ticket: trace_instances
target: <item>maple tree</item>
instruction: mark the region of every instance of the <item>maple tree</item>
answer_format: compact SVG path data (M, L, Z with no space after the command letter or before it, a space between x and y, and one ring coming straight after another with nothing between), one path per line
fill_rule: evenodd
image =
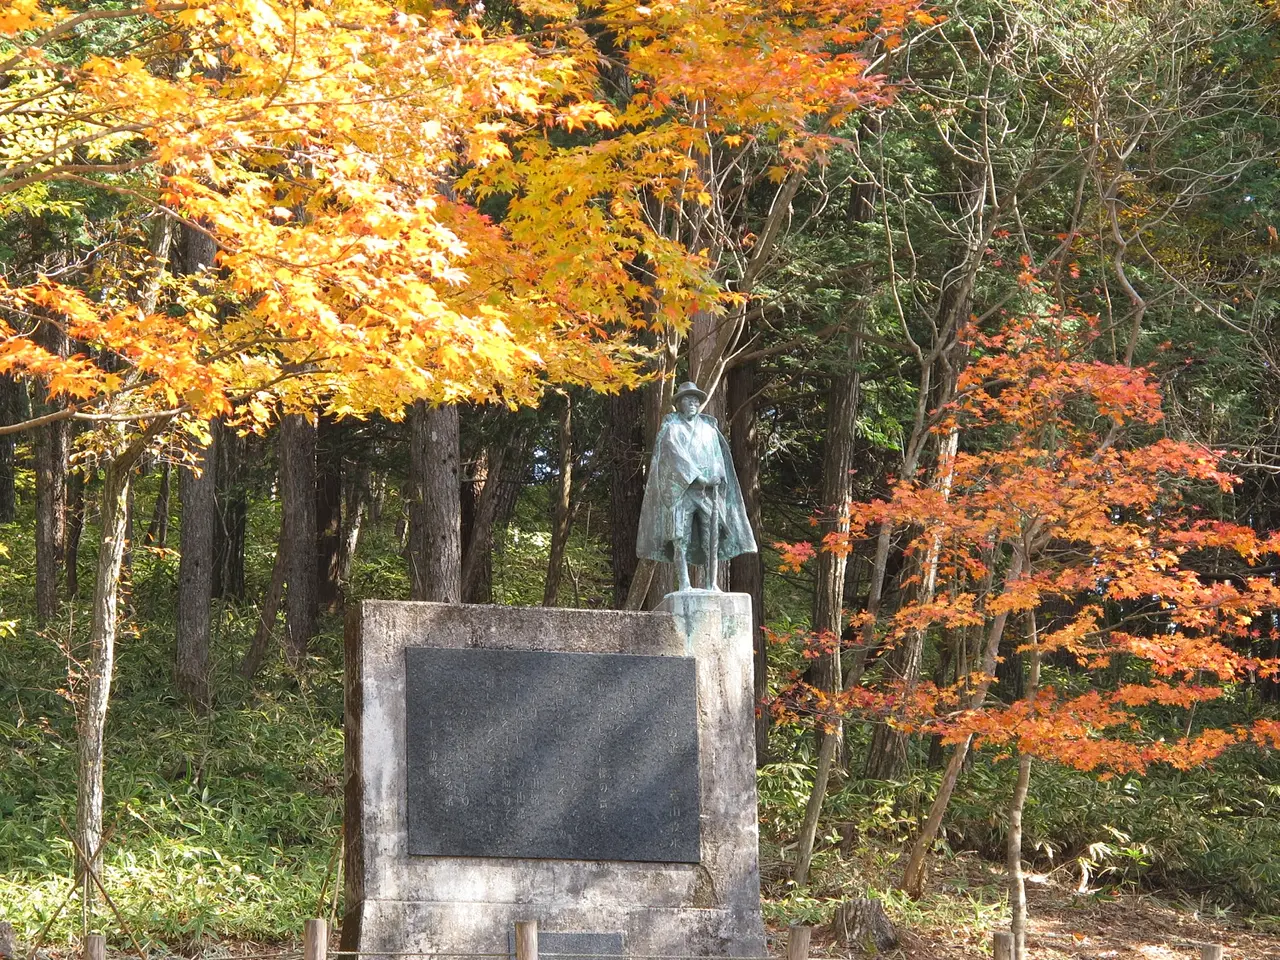
M936 797L906 867L903 886L914 897L922 891L924 859L938 831L965 757L975 743L1015 751L1021 762L1010 819L1010 870L1019 952L1024 951L1025 898L1021 890L1019 819L1033 757L1108 776L1164 763L1185 770L1212 759L1234 744L1280 747L1280 724L1267 718L1220 727L1196 719L1194 705L1220 698L1236 683L1280 676L1280 661L1258 654L1258 617L1280 604L1275 578L1248 571L1264 555L1278 552L1280 542L1243 525L1199 518L1194 492L1207 484L1228 492L1236 482L1212 450L1159 436L1160 391L1150 370L1089 359L1097 318L1054 310L1012 322L994 336L967 331L971 356L952 401L937 412L935 432L959 431L966 441L947 466L948 486L899 477L887 499L850 505L850 535L828 534L821 548L840 552L888 523L907 533L906 555L917 563L915 579L936 575L936 589L922 589L877 626L886 644L897 645L924 630L969 637L973 656L952 687L911 680L886 681L877 689L854 685L834 694L800 684L776 703L784 717L801 708L829 721L852 714L880 716L904 730L938 735L955 746ZM1032 659L1026 697L1008 705L989 699L1003 637L1021 622L1026 626L1017 649ZM1182 736L1147 727L1142 708L1159 705L1190 711ZM795 569L815 554L812 544L782 545L783 562ZM1068 668L1049 683L1042 667L1047 657ZM1082 672L1095 677L1083 691L1071 677ZM865 613L851 618L855 628L875 619ZM1102 678L1106 667L1120 678L1112 684Z
M1235 218L1238 209L1200 200L1226 190L1250 159L1199 150L1220 118L1234 129L1272 122L1253 97L1269 85L1271 57L1258 61L1264 72L1225 86L1165 51L1181 44L1202 51L1206 62L1270 34L1265 24L1230 3L1188 11L1157 1L1119 8L949 3L944 24L913 42L910 58L895 61L902 94L872 129L860 128L854 181L881 195L882 231L851 230L859 198L835 205L828 231L798 258L798 273L811 274L814 260L829 264L823 282L804 279L805 288L843 292L863 357L844 366L869 384L844 422L860 435L856 477L845 463L824 471L818 523L840 533L845 496L827 494L829 476L868 496L882 488L884 472L916 477L944 492L960 432L928 430L967 361L954 328L975 313L984 325L1003 311L1041 310L1046 302L1075 303L1100 313L1103 332L1094 355L1144 359L1176 315L1188 318L1195 332L1172 321L1173 342L1184 345L1199 373L1209 361L1226 377L1258 365L1205 359L1244 342L1206 329L1191 317L1212 310L1222 294L1198 286L1202 277L1217 270L1220 283L1236 262L1231 255L1199 261L1204 273L1193 278L1185 252L1200 242L1188 234ZM854 543L848 583L867 613L937 589L936 561L929 551L904 559L896 546L902 528L886 521L875 538ZM1216 378L1207 404L1201 376L1170 373L1170 434L1193 437L1205 412L1240 414L1240 396ZM878 668L917 681L926 666L947 672L957 640L922 623L891 650ZM860 643L815 645L806 677L815 685L857 678L875 642L875 618L863 617ZM869 780L899 781L908 771L907 737L895 726L872 723L864 757L842 759ZM816 583L812 629L841 632L842 555L824 550L806 576ZM816 771L791 876L804 885L835 749L820 732ZM896 405L885 390L884 364L899 365L904 354L915 374ZM839 273L851 261L869 276L854 298ZM1253 274L1233 304L1268 296ZM1158 320L1144 314L1157 299L1165 304ZM833 450L836 431L829 420L824 445ZM834 387L827 401L828 417L838 408ZM1246 204L1258 201L1263 191L1242 192ZM1020 676L1013 664L1003 664L1004 678ZM1149 91L1135 101L1123 92L1138 88ZM1239 418L1223 432L1239 438ZM1268 508L1255 499L1254 518ZM1197 210L1185 220L1174 209ZM1098 36L1110 38L1099 56Z
M714 135L735 146L764 133L782 141L793 166L820 152L826 140L805 130L816 111L839 116L878 94L880 84L846 45L899 30L910 7L809 3L779 15L744 3L604 3L583 20L575 4L529 2L521 10L542 25L525 35L486 31L479 21L441 8L416 17L382 2L266 3L248 0L64 12L24 0L5 13L0 32L23 38L0 67L10 79L0 194L43 189L53 180L140 193L172 217L215 238L228 295L246 304L231 323L146 316L124 303L99 304L55 282L3 289L10 309L59 312L74 340L105 345L131 363L130 402L204 415L228 412L231 400L268 388L287 397L305 367L308 394L323 388L333 413L395 408L405 397L530 399L543 380L612 383L628 353L609 327L637 324L645 288L661 292L660 321L682 324L694 309L716 305L704 259L650 225L644 201L706 202L695 156ZM86 360L57 358L12 333L6 337L0 367L46 378L51 390L80 400L121 393L121 378ZM49 52L70 30L105 20L138 21L143 49L66 64ZM619 108L599 99L598 51L588 23L627 53L636 92ZM552 132L612 131L582 148L560 146ZM500 223L474 206L492 197L503 201Z
M634 329L684 325L691 314L724 307L707 251L653 222L710 204L702 157L712 137L731 151L777 143L779 180L821 156L830 141L810 129L814 115L835 121L882 95L859 44L893 45L916 11L910 3L807 0L779 7L729 0L573 3L527 0L517 5L517 27L444 6L401 7L376 0L198 0L75 9L19 0L0 14L0 202L6 210L44 204L59 184L118 194L154 211L161 234L172 222L213 242L217 259L195 279L167 278L163 258L138 249L134 283L99 283L93 291L47 276L0 279L0 373L30 377L59 406L39 418L1 428L9 432L70 419L93 423L104 475L88 689L82 712L78 843L83 861L96 862L101 835L102 734L109 702L131 471L149 447L177 425L198 448L215 416L257 430L283 413L395 414L415 400L528 402L550 381L613 389L637 379ZM624 59L632 92L618 103L604 97L600 63ZM52 325L76 348L68 354L44 346L36 333Z

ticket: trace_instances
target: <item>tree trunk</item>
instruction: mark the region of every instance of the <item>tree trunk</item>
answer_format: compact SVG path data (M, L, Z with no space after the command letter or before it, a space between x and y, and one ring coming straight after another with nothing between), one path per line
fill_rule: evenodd
M478 602L475 586L469 586L468 579L481 579L487 584L491 582L492 571L487 552L477 559L473 554L470 559L472 569L468 570L468 561L474 540L481 498L490 474L489 448L482 445L474 459L466 451L460 450L460 539L462 546L462 600L465 604ZM490 509L497 506L492 501L497 489L495 485L490 487Z
M319 421L317 447L317 478L315 486L317 598L320 607L331 612L337 608L340 595L339 576L342 524L341 514L343 481L339 431L333 418L325 417Z
M161 473L157 495L153 508L152 516L144 539L144 543L163 549L167 547L168 530L170 519L170 507L172 464L166 459L161 465Z
M797 888L803 888L807 883L821 812L839 738L833 732L821 737L813 787L806 805L805 815L799 832L796 858L792 873L792 880Z
M114 645L116 636L118 588L125 544L127 502L130 477L129 468L113 461L106 469L101 504L101 543L97 566L92 614L86 696L79 720L79 764L77 786L77 844L90 860L85 866L101 876L102 856L99 848L102 835L104 736L114 665ZM86 889L92 890L92 883L86 878Z
M476 462L472 484L473 508L468 522L463 524L462 593L464 603L485 602L484 594L491 582L492 570L490 565L493 531L509 441L495 443L485 447Z
M460 497L460 428L458 408L454 405L431 406L420 400L410 410L409 556L412 599L459 603L462 598L461 502Z
M244 466L247 440L219 420L214 427L215 448L217 456L215 497L216 501L212 590L214 596L225 599L243 600L245 596L245 552L247 528L248 502Z
M353 563L357 552L359 540L366 514L370 512L371 491L371 476L368 468L358 468L344 470L344 507L342 513L341 541L338 568L338 578L341 585L349 582Z
M58 604L58 570L63 560L66 531L66 483L68 452L69 426L67 421L57 421L35 428L34 439L36 527L35 532L36 564L36 610L38 622L43 626L56 615ZM58 336L52 349L63 354L67 353L65 337ZM59 408L54 404L42 404L40 413L49 413ZM44 345L49 348L49 338L45 337Z
M170 261L176 229L175 221L163 211L157 210L152 216L148 240L148 257L145 263L146 269L141 272L134 290L134 301L144 315L150 315L156 311L164 275ZM189 261L196 255L202 254L205 258L201 265L212 264L216 248L211 238L192 230L183 229L186 250L190 252ZM182 272L192 272L190 268Z
M1011 929L1014 939L1014 960L1026 960L1026 940L1027 906L1025 880L1022 864L1022 816L1029 788L1032 758L1029 754L1020 752L1017 777L1009 809L1009 821L1007 843L1007 861L1009 876L1009 897L1011 909ZM1029 708L1033 711L1040 681L1041 660L1035 612L1033 608L1028 614L1028 642L1030 646L1030 675L1027 682L1026 698Z
M66 596L71 600L79 597L78 560L85 519L85 507L87 479L82 470L78 469L67 472L67 503L65 536L63 554L64 585ZM130 547L126 542L126 558Z
M933 676L933 683L938 690L946 689L949 683L959 685L962 676L968 673L963 660L956 657L956 643L963 645L963 635L965 628L943 628L938 657ZM935 733L930 736L926 765L929 770L938 770L943 766L944 747L942 734Z
M17 504L15 466L16 434L0 435L0 523L12 522L16 517ZM12 375L0 375L0 426L8 426L22 422L19 391L26 388Z
M860 338L856 329L848 346L847 367L835 380L828 402L818 533L821 538L831 533L848 535L847 505L852 496L852 475L856 437L856 420L860 391L860 375L857 365L860 354ZM819 689L835 695L843 686L840 644L843 631L843 598L846 558L840 551L819 550L817 558L817 570L814 594L812 628L814 633L831 645L831 652L815 661L812 684ZM819 760L798 843L793 879L799 887L806 882L831 769L842 735L842 726L837 718L827 730L820 721L815 727L819 748Z
M888 724L879 724L875 729L866 762L866 776L872 779L889 780L895 778L906 765L908 738L904 732ZM921 629L910 632L904 644L894 651L892 663L909 696L919 682L927 630ZM949 497L952 486L955 459L958 448L959 430L953 426L941 442L933 485L945 502ZM941 539L935 536L921 564L918 595L922 604L932 602L936 589L938 564L942 546ZM944 402L950 399L955 386L952 378L945 388Z
M132 616L134 612L131 593L132 585L133 537L136 493L134 485L130 482L126 506L124 552L122 558L122 581L120 586L122 598L125 602L128 615ZM68 519L67 531L71 530L71 523ZM64 547L64 561L66 551Z
M860 339L855 331L850 343L845 368L835 379L828 400L817 539L833 534L848 536L847 506L852 496L852 474L857 433L856 420L860 389L860 374L856 366L860 353ZM846 562L845 553L819 549L816 559L816 576L812 614L812 631L832 644L831 654L815 660L811 681L815 687L830 693L839 692L842 676L839 638L843 631L843 596Z
M318 599L316 591L316 548L315 479L316 427L308 415L292 414L281 419L279 452L282 517L282 534L280 549L286 554L285 655L290 665L296 667L305 659L310 638L314 635L318 613Z
M525 484L526 459L529 449L530 436L527 432L522 439L514 457L509 457L507 461L507 475L499 487L497 495L498 499L489 540L490 554L489 571L492 578L492 546L497 542L499 534L505 532L511 521ZM487 583L486 602L492 602L492 582ZM572 513L568 522L572 523Z
M996 670L996 679L993 685L993 696L1004 702L1011 703L1024 698L1025 692L1023 658L1019 649L1021 642L1017 637L1006 639L1001 648Z
M492 601L492 565L493 547L497 533L508 523L521 489L528 434L521 425L516 425L506 438L489 449L491 454L487 457L482 487L476 500L472 521L468 526L462 563L463 601L467 603L487 603Z
M966 758L973 738L970 734L954 748L925 824L913 845L905 870L901 888L913 899L918 899L923 893L925 865L926 858L939 832L942 820ZM992 620L983 655L982 676L969 698L968 709L978 709L985 699L993 678L999 648L1008 616L1006 611L999 614ZM1015 547L1010 568L1006 575L1003 593L1008 593L1023 570L1025 559L1020 547Z
M460 449L459 520L462 553L465 560L466 547L472 536L479 496L487 472L486 451L482 449L473 462L466 452Z
M842 944L861 953L881 955L899 945L899 937L880 900L868 898L861 898L842 902L837 908L831 924L831 931Z
M757 429L755 404L756 372L753 363L732 367L727 376L727 398L730 417L730 444L733 464L743 496L748 519L757 543L761 544L763 538L760 481L760 443ZM757 766L768 761L769 712L763 707L768 687L768 649L763 630L765 619L763 599L764 561L760 552L740 554L729 563L731 589L751 595L754 674L753 693L756 705L755 736Z
M114 668L114 648L118 625L118 593L127 534L127 508L132 470L151 439L163 429L168 421L154 420L146 431L106 465L100 512L100 543L96 565L89 637L89 655L86 667L87 690L78 715L78 750L76 840L83 855L78 861L85 880L85 903L93 902L93 886L88 870L101 874L102 856L101 850L103 799L104 734Z
M573 459L572 413L572 398L567 392L562 397L563 407L560 418L559 437L559 474L555 491L555 500L553 506L552 533L542 606L547 607L556 606L566 549L572 522Z
M857 435L856 423L861 393L862 316L856 316L842 367L833 383L827 405L827 426L819 503L819 536L848 534L847 506L853 495L852 475ZM832 647L831 653L815 662L812 681L817 688L834 693L843 689L845 668L842 652L844 591L847 556L842 552L820 550L816 559L816 574L811 626L814 633L825 636ZM852 183L846 216L851 223L867 223L876 217L878 192L875 182ZM827 785L825 777L815 781L811 805L815 807L812 836L797 852L797 862L803 859L807 866ZM836 738L835 750L843 739L843 727L838 722L830 732L818 727L819 752L828 737ZM855 656L861 665L863 650Z
M100 528L88 642L89 654L85 670L87 689L78 717L78 748L76 840L80 850L79 867L83 877L86 916L94 897L91 872L101 876L102 860L101 848L103 801L104 733L113 676L120 592L131 530L132 472L151 440L167 427L170 418L156 418L125 449L106 462L100 511ZM66 421L48 426L62 428L54 432L42 427L37 435L37 470L44 473L46 491L42 510L38 501L38 539L45 539L45 571L37 571L38 586L45 586L44 606L48 613L51 592L56 600L56 558L52 571L47 566L51 557L65 556L67 552L65 485L69 425ZM152 253L161 258L168 254L168 227L160 226L153 231ZM66 356L70 346L64 334L50 329L43 346ZM145 292L137 298L147 312L154 307Z
M369 523L376 524L381 521L386 502L386 497L388 486L386 474L372 474L364 479L366 486L364 487L367 498L367 513Z
M695 310L688 331L687 347L688 379L698 384L709 396L701 411L722 421L726 411L725 392L722 385L716 381L719 365L729 346L727 337L730 324L724 313Z
M283 546L286 535L282 518L277 550L268 586L259 607L258 621L252 643L239 668L240 676L250 680L256 675L265 660L284 594L289 560L288 552Z
M643 389L623 390L608 398L609 436L609 473L611 506L609 526L615 609L624 609L636 573L638 560L636 554L640 512L644 491L646 460L645 435L645 406Z
M215 427L211 444L199 453L193 467L180 467L179 484L182 516L176 616L175 683L180 694L199 712L206 713L211 709L210 657L211 609L213 600L214 540L217 517L216 491L218 455L216 447L217 431Z

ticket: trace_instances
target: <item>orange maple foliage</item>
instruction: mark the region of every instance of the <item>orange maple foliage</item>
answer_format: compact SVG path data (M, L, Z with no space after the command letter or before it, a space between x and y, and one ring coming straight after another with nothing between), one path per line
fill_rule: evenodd
M393 416L417 399L531 401L549 380L612 389L637 379L634 330L652 323L682 326L693 312L723 308L707 251L660 226L711 202L701 162L714 140L723 153L776 144L783 176L820 156L833 142L810 131L884 95L857 45L888 44L919 14L904 0L792 0L778 5L758 0L518 1L524 25L486 25L475 11L419 0L404 8L383 0L154 0L73 10L40 0L12 0L0 13L0 214L25 207L56 182L125 195L216 244L216 266L195 280L159 278L164 265L138 251L137 261L155 282L88 292L53 277L0 279L0 372L34 378L65 405L54 415L116 421L107 435L88 685L82 716L77 830L82 851L98 850L101 839L103 732L110 694L130 473L147 446L175 419L201 440L202 422L219 415L254 428L282 410L354 415L379 410ZM47 325L59 326L80 352L63 358L36 339Z
M1199 519L1191 499L1207 485L1228 492L1235 482L1215 452L1159 435L1162 418L1158 385L1151 371L1088 360L1095 322L1092 317L1054 314L1018 320L994 337L968 331L974 354L959 381L956 399L938 416L941 431L959 427L966 449L956 455L949 496L914 477L896 481L887 499L851 505L851 539L872 535L886 520L909 532L907 555L921 557L939 543L938 596L907 602L880 626L890 646L922 631L982 629L1003 613L1016 624L1035 611L1041 629L1028 634L1018 650L1069 658L1068 690L1046 685L1014 704L971 699L993 679L980 673L965 676L953 687L893 684L828 696L800 684L781 696L774 707L785 718L812 711L829 718L853 712L882 715L906 730L941 734L948 743L969 738L1087 770L1142 772L1154 762L1185 768L1207 761L1235 744L1280 745L1277 721L1262 718L1247 726L1193 728L1167 738L1146 728L1142 707L1184 708L1219 698L1232 685L1280 676L1280 663L1255 652L1262 614L1280 607L1280 588L1273 577L1250 575L1250 567L1276 547L1275 539L1241 525ZM792 568L813 552L791 544L782 553ZM1119 683L1093 673L1106 668L1119 668Z
M705 194L698 161L713 138L724 148L746 150L758 139L780 145L781 164L803 166L831 146L811 129L814 116L830 122L884 96L883 78L869 74L864 51L928 17L900 0L798 0L780 5L741 0L606 0L593 4L527 0L519 5L528 22L519 32L443 6L398 7L382 0L190 0L78 11L20 0L0 16L0 71L6 79L4 102L23 106L0 115L0 198L56 180L132 195L217 241L222 300L235 308L221 320L195 308L151 313L122 298L98 300L52 279L0 288L0 371L40 377L53 393L126 416L160 411L261 419L276 398L295 410L324 403L332 413L395 412L414 398L528 401L550 380L612 388L635 379L630 329L650 322L682 324L695 309L715 309L720 296L702 256L654 228L654 208L678 210ZM77 61L59 47L75 31L108 21L129 25L142 40ZM33 342L28 317L59 321L86 352L67 361ZM630 96L608 100L602 63L625 72ZM87 359L93 348L108 349L126 361L126 380Z

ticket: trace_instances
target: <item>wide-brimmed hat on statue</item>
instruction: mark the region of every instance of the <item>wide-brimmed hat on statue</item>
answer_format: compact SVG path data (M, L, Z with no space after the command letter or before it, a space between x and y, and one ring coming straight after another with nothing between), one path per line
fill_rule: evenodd
M679 386L673 397L673 403L678 405L681 398L687 395L692 395L697 397L700 404L704 404L708 398L707 394L691 381L687 381Z

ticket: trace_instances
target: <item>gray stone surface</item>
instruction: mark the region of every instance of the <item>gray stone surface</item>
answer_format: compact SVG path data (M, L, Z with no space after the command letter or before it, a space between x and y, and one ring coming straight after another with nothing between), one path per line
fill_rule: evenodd
M696 672L693 658L557 652L410 647L406 650L408 851L412 855L691 862L700 860Z
M669 615L686 648L698 660L700 767L703 830L702 861L715 881L718 898L744 927L759 923L758 821L755 773L753 667L751 597L746 594L696 590L667 594L655 615Z
M343 948L369 952L506 953L512 924L535 918L544 934L592 931L621 932L627 955L764 956L764 936L759 907L751 681L752 645L749 597L734 594L691 593L664 612L649 613L468 606L395 602L364 602L349 611L346 647L346 910L342 933ZM408 846L405 648L424 647L573 651L683 657L687 650L697 663L701 863L411 856Z

